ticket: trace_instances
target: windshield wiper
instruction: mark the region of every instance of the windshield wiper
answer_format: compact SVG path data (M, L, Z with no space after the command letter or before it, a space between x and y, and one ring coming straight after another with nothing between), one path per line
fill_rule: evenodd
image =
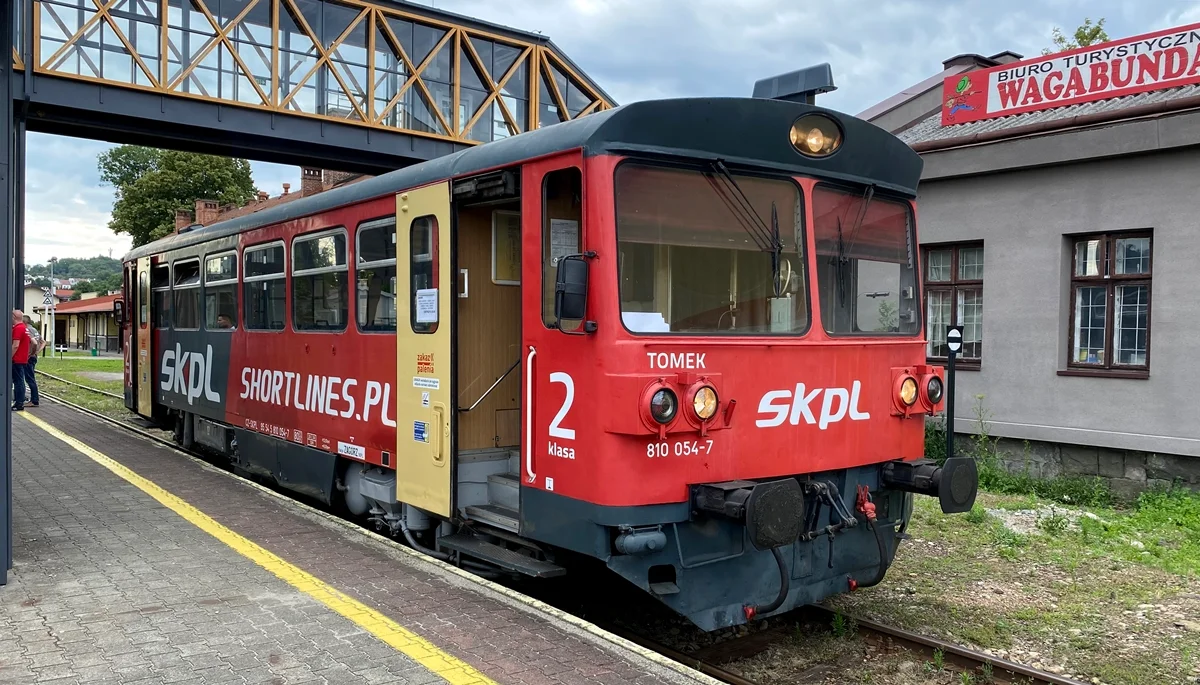
M751 202L722 161L716 160L711 164L720 174L737 198L737 202L727 196L709 174L705 174L715 190L760 250L772 254L772 278L774 295L779 298L783 285L780 278L783 247L780 234L776 203L772 200L771 213L771 225L769 229L755 209Z
M847 268L849 261L847 254L852 251L866 214L867 209L873 198L875 186L872 184L867 186L862 198L858 215L851 230L850 239L850 246L848 250L843 238L842 221L840 217L837 218L838 242L837 256L834 258L836 271L835 276L838 286L839 304L845 307L845 303L849 274Z

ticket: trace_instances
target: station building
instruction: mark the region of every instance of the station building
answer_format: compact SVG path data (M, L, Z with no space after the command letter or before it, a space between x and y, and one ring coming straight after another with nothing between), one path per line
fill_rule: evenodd
M955 56L930 78L858 114L901 137L925 158L918 202L929 361L944 365L946 325L963 325L964 339L956 396L956 430L997 436L1009 467L1045 477L1068 475L1101 476L1123 497L1179 479L1200 489L1200 231L1200 32L1197 24L1031 59L1012 53Z

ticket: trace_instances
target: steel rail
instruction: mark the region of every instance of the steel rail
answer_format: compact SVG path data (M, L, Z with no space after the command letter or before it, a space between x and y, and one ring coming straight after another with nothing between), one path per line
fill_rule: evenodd
M926 636L852 615L841 613L845 619L854 622L857 627L904 644L919 651L939 651L953 663L969 670L990 664L995 672L1006 674L1011 678L1021 678L1033 683L1049 685L1089 685L1080 681L1040 670L939 639ZM730 685L758 685L755 682L695 656L683 653L644 637L608 624L593 621L598 627ZM205 461L202 457L178 445L175 441L47 393L43 393L53 401ZM117 395L76 383L38 371L49 378L123 400ZM822 614L829 620L840 613L822 606L808 605L803 609ZM724 643L730 645L755 638L758 632ZM731 651L727 645L723 651Z

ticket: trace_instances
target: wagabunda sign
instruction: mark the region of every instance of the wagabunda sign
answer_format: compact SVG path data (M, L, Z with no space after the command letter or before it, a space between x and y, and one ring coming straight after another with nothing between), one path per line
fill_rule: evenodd
M942 125L946 126L1191 84L1200 82L1200 23L1095 45L945 78L943 89Z

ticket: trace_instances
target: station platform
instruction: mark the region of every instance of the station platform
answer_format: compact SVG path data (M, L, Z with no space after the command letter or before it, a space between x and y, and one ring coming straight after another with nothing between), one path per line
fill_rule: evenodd
M45 403L13 415L14 568L0 591L0 683L138 683L369 683L534 684L617 683L622 684L711 683L715 680L507 589L231 475L197 459L63 405Z

